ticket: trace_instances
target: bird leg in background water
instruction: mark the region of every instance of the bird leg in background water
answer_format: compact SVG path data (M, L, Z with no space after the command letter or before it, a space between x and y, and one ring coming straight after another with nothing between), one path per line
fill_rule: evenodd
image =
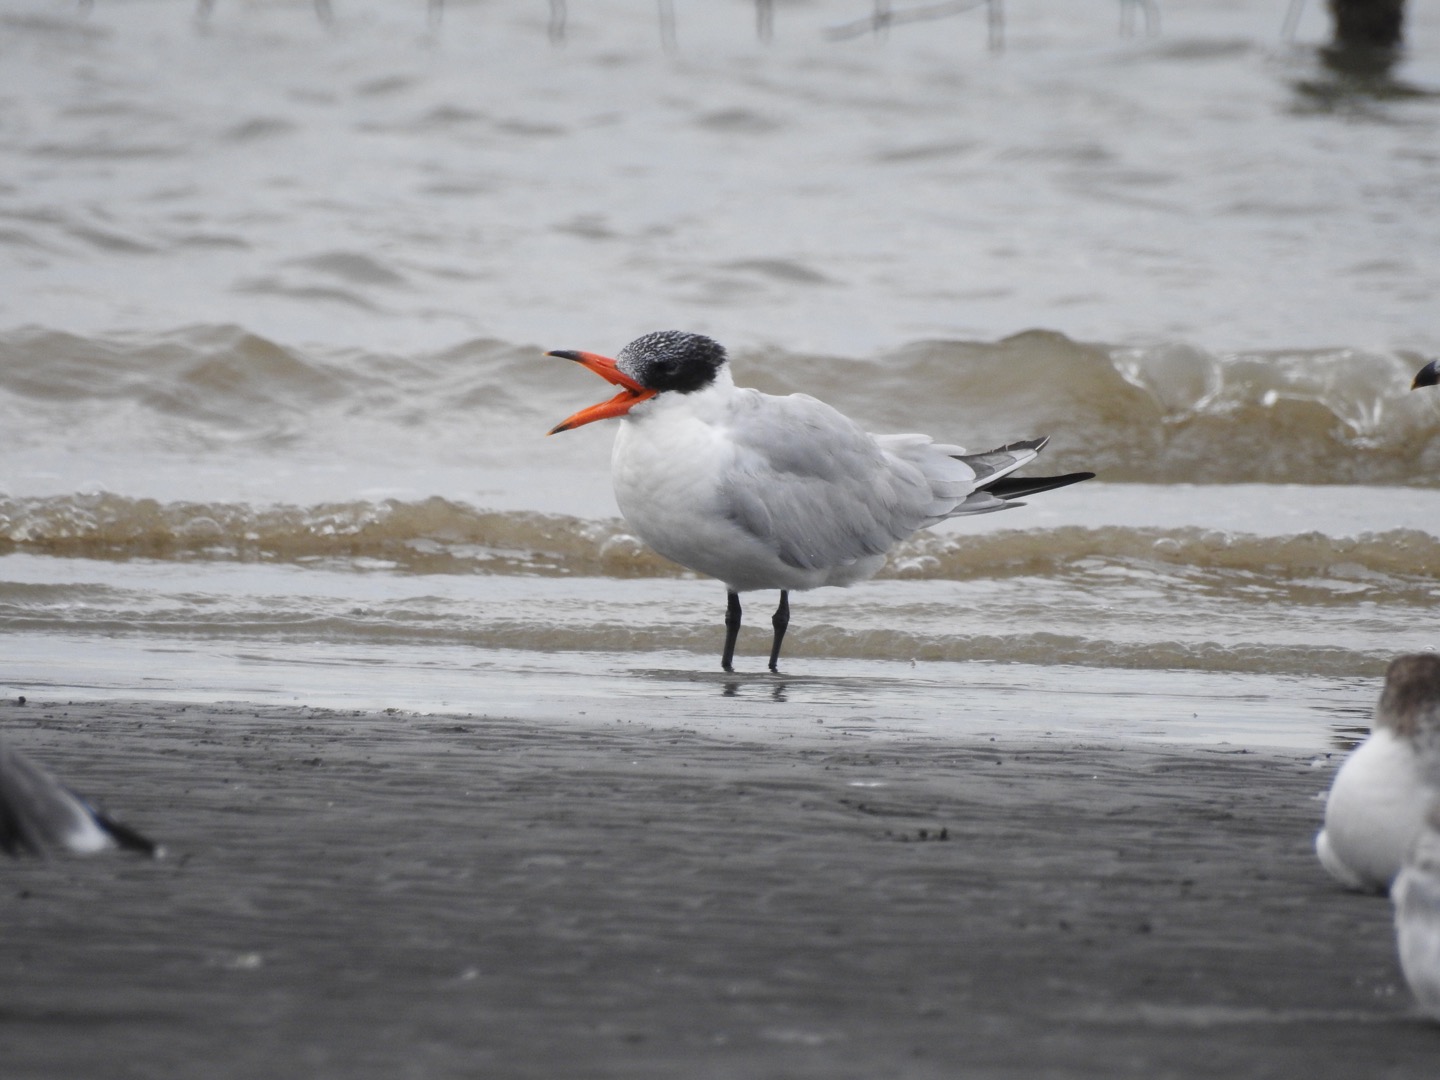
M1136 31L1136 10L1143 14L1145 37L1159 36L1160 30L1160 12L1155 0L1121 0L1120 9L1120 36L1125 37L1133 37Z
M774 0L756 0L756 29L757 39L766 42L773 40L774 12Z
M667 55L673 55L679 51L674 4L674 0L658 0L658 11L661 41L662 47Z

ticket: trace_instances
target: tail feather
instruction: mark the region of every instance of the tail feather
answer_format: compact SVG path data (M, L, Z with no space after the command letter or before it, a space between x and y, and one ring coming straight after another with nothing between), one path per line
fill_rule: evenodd
M1014 508L1023 504L1013 502L998 498L983 490L976 490L950 509L943 517L967 516L988 513Z
M1033 460L1049 441L1049 436L1011 443L986 452L974 454L958 454L953 456L973 470L978 481L985 487L987 481L1001 477L1019 468Z
M1009 475L1034 460L1049 441L1049 436L1014 442L983 453L949 455L974 471L973 488L968 496L940 516L951 517L988 513L1024 505L1015 499L1055 489L1093 478L1093 472L1081 472L1049 477L1016 477Z

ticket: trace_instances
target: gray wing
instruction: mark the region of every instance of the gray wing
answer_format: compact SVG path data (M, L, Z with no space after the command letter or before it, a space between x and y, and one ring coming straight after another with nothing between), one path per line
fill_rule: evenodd
M87 853L117 846L141 851L153 855L159 853L156 845L122 824L95 810L56 780L51 774L0 740L0 850L13 855L24 853L42 855L53 849Z
M944 516L974 488L974 471L953 457L936 453L928 437L914 436L875 438L830 406L805 395L772 397L751 391L739 398L731 432L737 452L735 466L720 494L730 519L775 551L784 563L801 569L820 569L848 564L866 556L882 555L900 539ZM917 461L922 442L934 457L948 463L949 479L932 480ZM936 482L949 484L945 494L936 491Z

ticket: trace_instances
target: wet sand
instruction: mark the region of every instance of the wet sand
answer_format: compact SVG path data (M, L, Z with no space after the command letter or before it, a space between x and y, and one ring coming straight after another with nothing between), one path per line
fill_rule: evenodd
M1332 772L1307 753L1036 738L854 736L819 725L772 740L699 733L637 712L634 722L539 721L298 708L34 701L0 706L0 722L12 743L169 848L158 863L120 856L4 864L0 1055L6 1080L89 1077L1146 1077L1432 1077L1440 1054L1440 1027L1414 1018L1395 963L1388 901L1341 892L1322 873L1309 848Z

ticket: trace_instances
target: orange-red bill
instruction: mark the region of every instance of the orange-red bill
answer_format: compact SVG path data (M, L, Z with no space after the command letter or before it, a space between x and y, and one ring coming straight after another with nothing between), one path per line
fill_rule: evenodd
M603 419L624 415L634 406L655 396L657 391L645 388L617 368L615 360L598 354L568 350L557 350L545 354L576 361L613 384L621 386L623 390L613 398L577 412L550 430L547 434L554 434Z

